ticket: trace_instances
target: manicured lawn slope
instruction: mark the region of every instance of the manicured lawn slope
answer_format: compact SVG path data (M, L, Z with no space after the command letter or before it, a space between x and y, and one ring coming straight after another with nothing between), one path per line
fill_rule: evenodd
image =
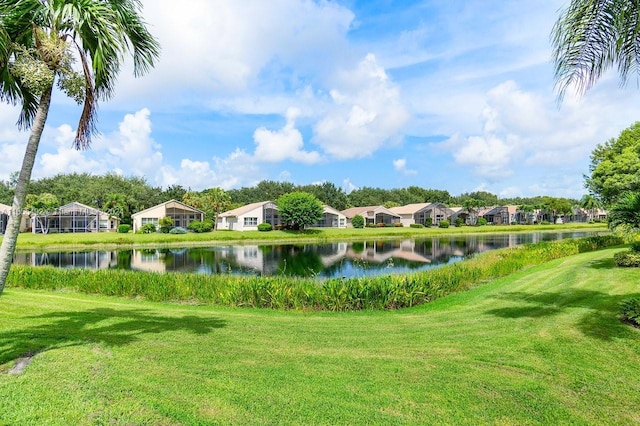
M618 305L622 299L640 295L640 270L615 268L611 260L615 248L564 258L410 310L386 312L326 313L301 313L164 304L63 293L7 289L0 302L0 424L499 424L515 425L538 424L640 424L640 331L618 321ZM39 352L21 374L4 374L18 357L30 351Z

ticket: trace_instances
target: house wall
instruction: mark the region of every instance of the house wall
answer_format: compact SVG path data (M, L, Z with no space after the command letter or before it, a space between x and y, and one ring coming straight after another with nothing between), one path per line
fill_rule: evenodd
M404 225L402 226L407 227L416 222L415 221L414 215L409 213L410 214L402 214L400 215L400 219L399 221Z
M142 226L150 221L157 224L160 218L166 216L165 207L164 205L159 205L142 212L138 213L132 215L133 232L138 231Z
M264 210L263 206L255 209L248 212L242 214L237 217L237 226L238 230L242 231L257 230L258 224L264 223Z

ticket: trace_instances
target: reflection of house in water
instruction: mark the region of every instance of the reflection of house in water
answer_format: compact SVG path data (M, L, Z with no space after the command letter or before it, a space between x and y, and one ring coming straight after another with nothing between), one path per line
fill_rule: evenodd
M78 252L60 252L56 253L16 252L14 256L13 264L17 264L31 266L53 266L63 268L105 269L116 267L117 263L117 251L90 251L86 252L80 251Z

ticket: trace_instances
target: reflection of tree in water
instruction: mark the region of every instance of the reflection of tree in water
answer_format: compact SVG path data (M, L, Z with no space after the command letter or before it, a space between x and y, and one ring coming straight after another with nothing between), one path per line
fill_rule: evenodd
M485 251L527 243L590 235L586 232L572 233L551 232L547 233L509 234L486 234L427 238L418 240L376 240L322 244L303 244L224 246L193 248L131 249L103 252L60 252L16 254L13 263L31 265L46 264L59 267L70 267L132 269L132 264L139 257L150 270L215 274L313 276L332 277L372 275L430 268L460 260ZM154 269L155 264L163 267Z
M133 250L122 250L115 252L117 253L116 262L114 269L121 269L130 270L133 256Z
M319 252L307 245L288 245L282 247L281 254L278 264L278 271L281 275L292 276L314 276L320 274L324 268Z

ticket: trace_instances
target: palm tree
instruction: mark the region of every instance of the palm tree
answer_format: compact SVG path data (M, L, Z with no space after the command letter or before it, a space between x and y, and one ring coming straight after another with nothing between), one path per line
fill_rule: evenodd
M596 218L597 212L602 206L601 202L597 198L590 194L585 194L581 199L579 205L582 208L588 211L590 216L591 221Z
M159 45L147 30L144 22L139 13L142 6L140 0L0 0L0 100L22 105L18 125L31 130L22 165L16 184L10 218L0 249L0 295L4 287L14 252L27 189L39 143L48 113L54 84L83 105L75 139L76 149L87 149L95 130L95 115L98 99L106 100L113 94L116 78L126 53L133 55L134 76L142 75L152 67L159 54ZM78 59L81 72L76 72L73 66L74 59Z
M640 229L640 192L629 192L622 195L612 207L608 214L609 228L615 228L621 225L629 226L632 229Z
M617 64L622 84L626 82L630 71L640 72L640 8L636 0L571 0L570 4L561 14L554 26L551 37L552 41L556 83L560 100L568 87L574 86L581 95L590 89L606 70Z

